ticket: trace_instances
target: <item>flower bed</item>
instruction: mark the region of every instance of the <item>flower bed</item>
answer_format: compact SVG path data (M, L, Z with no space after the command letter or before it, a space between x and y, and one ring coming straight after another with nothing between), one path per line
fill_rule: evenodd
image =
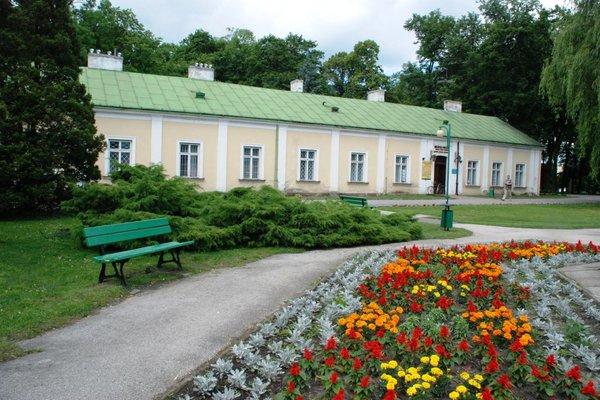
M512 242L503 244L473 245L443 249L404 248L396 253L366 253L347 263L331 278L292 302L246 341L233 346L230 358L217 360L205 373L196 377L192 388L181 398L220 399L251 398L310 399L585 399L598 397L596 380L600 365L598 349L600 309L574 286L558 278L554 267L566 263L600 261L599 247L592 244L583 244Z

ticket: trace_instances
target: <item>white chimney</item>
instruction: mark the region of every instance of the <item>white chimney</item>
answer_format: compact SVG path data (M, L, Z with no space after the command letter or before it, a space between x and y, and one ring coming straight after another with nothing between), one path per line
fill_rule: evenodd
M381 89L376 89L368 92L367 96L367 100L370 101L381 102L385 102L385 90Z
M303 80L299 79L297 79L290 82L290 88L291 92L303 92Z
M456 112L462 112L462 102L458 101L449 100L445 100L444 103L444 109L445 111Z
M188 67L188 78L191 79L211 81L214 81L214 70L212 65L208 64L201 64L197 63Z
M123 58L121 52L113 55L110 51L106 54L102 54L100 50L89 49L91 50L88 54L87 61L88 68L102 69L106 70L119 71L123 71Z

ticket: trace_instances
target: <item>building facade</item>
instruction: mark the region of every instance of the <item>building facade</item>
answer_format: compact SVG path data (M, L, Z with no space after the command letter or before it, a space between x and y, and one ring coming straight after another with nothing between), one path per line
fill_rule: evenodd
M106 137L107 149L97 162L103 176L107 176L117 163L152 165L161 164L168 175L188 178L206 191L226 191L235 187L270 185L288 193L444 193L447 157L451 157L449 193L475 195L501 187L505 176L511 174L515 193L539 194L542 145L497 118L463 113L458 111L440 110L386 103L381 90L371 92L368 100L346 99L302 93L302 81L291 82L291 92L215 82L211 65L192 65L188 78L170 77L122 72L122 58L107 54L89 53L88 68L82 68L81 80L92 97L98 131ZM451 126L451 146L447 148L446 137L437 137L436 132L445 121Z

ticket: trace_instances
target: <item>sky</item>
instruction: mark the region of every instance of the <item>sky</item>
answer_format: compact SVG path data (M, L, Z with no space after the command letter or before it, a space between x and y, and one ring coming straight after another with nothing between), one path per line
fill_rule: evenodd
M424 15L438 8L442 14L459 17L478 10L478 2L474 0L111 0L113 6L132 10L144 27L165 42L177 43L200 28L215 37L227 36L227 28L242 28L251 30L258 39L270 34L284 39L289 33L300 34L304 39L317 41L317 49L324 51L326 58L340 51L350 52L356 43L369 39L373 40L380 46L379 63L386 74L390 75L401 70L403 63L417 60L416 53L417 47L413 33L405 30L402 25L414 14ZM568 0L541 0L544 7L551 8L556 4L564 6Z

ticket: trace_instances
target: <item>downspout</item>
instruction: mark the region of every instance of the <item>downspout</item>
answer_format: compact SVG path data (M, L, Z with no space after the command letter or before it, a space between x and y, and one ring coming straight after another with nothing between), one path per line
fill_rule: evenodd
M460 141L457 142L457 147L455 160L456 164L456 172L455 195L457 195L458 197L459 191L459 168L461 160L460 151L459 153L460 147Z

